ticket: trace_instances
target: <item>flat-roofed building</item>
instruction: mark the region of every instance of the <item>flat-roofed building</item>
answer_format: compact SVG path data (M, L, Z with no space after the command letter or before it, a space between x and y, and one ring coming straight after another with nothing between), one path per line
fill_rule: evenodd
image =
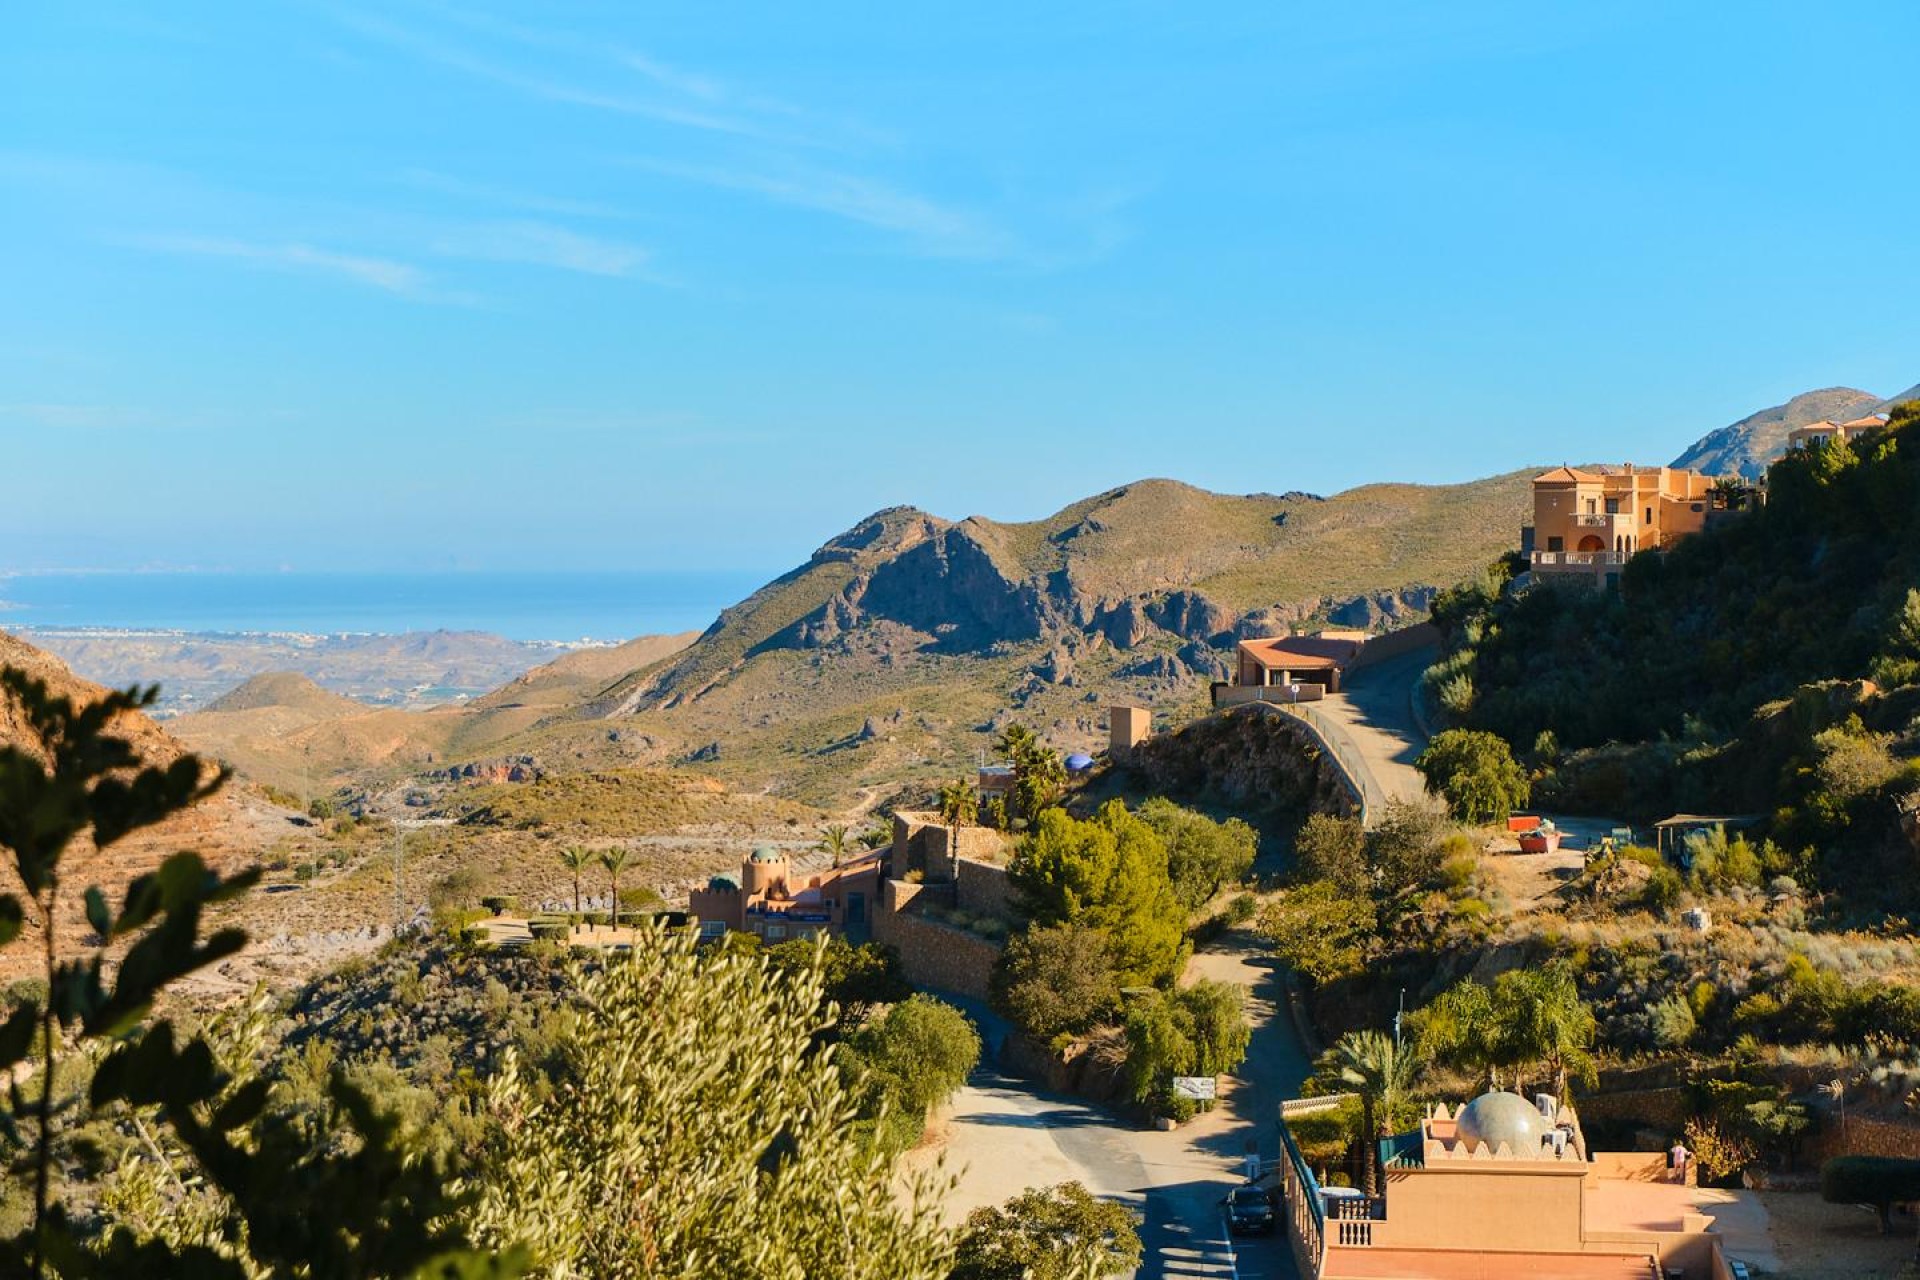
M1380 1142L1385 1194L1377 1197L1350 1188L1320 1187L1284 1127L1282 1174L1289 1234L1302 1274L1316 1280L1466 1280L1510 1276L1562 1280L1658 1280L1675 1272L1704 1278L1728 1275L1722 1249L1690 1162L1675 1170L1664 1154L1590 1152L1574 1111L1548 1096L1531 1100L1496 1090L1453 1110L1434 1106L1417 1130Z

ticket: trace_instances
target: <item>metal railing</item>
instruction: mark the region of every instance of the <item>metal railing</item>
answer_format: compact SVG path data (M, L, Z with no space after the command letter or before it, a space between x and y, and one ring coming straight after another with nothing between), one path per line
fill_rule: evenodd
M1384 812L1386 797L1370 768L1354 747L1344 728L1313 707L1302 704L1274 704L1287 713L1302 721L1325 754L1331 757L1354 799L1363 827Z
M1324 1271L1327 1245L1325 1211L1318 1184L1283 1120L1279 1126L1283 1152L1280 1171L1289 1238L1300 1271L1305 1280L1318 1280Z
M1534 566L1577 566L1624 565L1628 557L1625 553L1610 551L1590 551L1586 552L1572 551L1536 551L1531 554Z

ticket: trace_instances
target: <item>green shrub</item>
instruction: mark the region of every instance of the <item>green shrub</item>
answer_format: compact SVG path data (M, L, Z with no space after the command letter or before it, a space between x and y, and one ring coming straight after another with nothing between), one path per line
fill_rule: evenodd
M1875 1208L1884 1235L1892 1230L1890 1211L1894 1203L1920 1200L1920 1160L1867 1156L1843 1156L1828 1160L1820 1170L1821 1198L1829 1203L1864 1205Z
M496 917L517 906L516 899L510 896L500 895L495 895L481 898L481 907Z
M1442 796L1454 816L1464 822L1480 824L1503 821L1515 809L1526 805L1532 789L1525 770L1515 760L1507 742L1496 734L1473 730L1451 729L1436 736L1414 762L1430 792Z
M1193 1118L1199 1111L1199 1103L1194 1099L1165 1090L1157 1093L1148 1100L1148 1108L1155 1116L1183 1123Z
M1257 899L1250 893L1241 893L1236 895L1229 901L1226 914L1229 924L1234 925L1244 924L1252 920L1257 912L1258 906Z

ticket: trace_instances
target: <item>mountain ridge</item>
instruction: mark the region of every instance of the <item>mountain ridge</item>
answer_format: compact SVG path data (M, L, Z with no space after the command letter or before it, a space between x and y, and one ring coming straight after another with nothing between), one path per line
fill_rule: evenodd
M1765 408L1701 437L1675 458L1671 465L1717 476L1736 476L1751 480L1763 476L1768 466L1786 452L1790 431L1823 420L1844 421L1872 414L1885 414L1898 404L1920 399L1920 383L1884 400L1872 392L1850 387L1828 387L1802 393L1781 404Z

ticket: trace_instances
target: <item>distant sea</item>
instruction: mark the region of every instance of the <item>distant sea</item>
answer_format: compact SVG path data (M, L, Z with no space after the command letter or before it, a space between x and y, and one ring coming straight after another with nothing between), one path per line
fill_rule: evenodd
M706 628L723 608L738 601L774 575L751 572L653 572L241 573L183 572L0 574L0 629L87 627L198 632L399 633L436 630L483 631L522 641L611 641Z

